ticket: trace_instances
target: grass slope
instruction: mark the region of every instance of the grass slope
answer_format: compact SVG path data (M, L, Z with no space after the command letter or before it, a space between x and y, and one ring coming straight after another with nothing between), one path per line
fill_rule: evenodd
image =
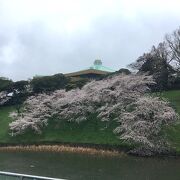
M11 112L15 107L4 107L0 109L0 143L40 143L47 142L51 143L56 142L82 143L98 144L117 145L125 147L128 147L128 145L119 140L112 132L116 125L113 123L108 125L108 128L106 128L106 124L98 120L92 116L86 121L79 124L71 122L60 122L59 124L54 120L50 121L51 123L43 130L42 134L38 135L31 132L28 132L20 136L15 137L11 137L8 133L8 125L11 120L8 116L9 112ZM168 128L165 132L168 138L172 145L176 148L179 153L180 151L180 124L179 124L172 127ZM178 113L180 114L180 90L178 91L169 91L165 92L161 95L169 100Z
M129 145L125 143L124 143L116 137L117 136L113 133L113 129L117 126L113 123L114 124L108 124L108 125L107 129L106 126L107 124L104 123L92 116L87 121L79 123L80 124L73 122L65 122L61 121L59 124L57 120L51 120L49 124L46 128L43 129L42 134L35 134L32 132L27 132L24 134L19 136L13 137L12 138L9 134L8 125L11 121L11 120L8 116L10 112L14 110L14 107L2 107L4 108L0 108L0 143L15 143L19 144L23 143L48 143L59 142L64 143L83 143L94 144L115 145L122 146L126 148L127 147L128 149Z
M168 139L171 144L171 146L175 148L178 153L180 154L180 123L176 125L170 127L165 131ZM180 116L180 90L175 90L177 91L168 91L163 93L162 95L170 101L172 105L179 114Z
M14 107L1 107L0 110L0 142L6 142L8 141L10 137L8 133L9 128L8 125L11 120L8 116L10 114L8 113L14 110Z

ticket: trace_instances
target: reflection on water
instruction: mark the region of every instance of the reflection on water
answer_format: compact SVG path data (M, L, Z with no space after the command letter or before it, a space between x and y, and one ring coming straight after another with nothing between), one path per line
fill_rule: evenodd
M24 152L2 153L1 151L0 156L0 171L9 171L19 173L23 173L44 176L48 176L73 180L124 180L180 180L180 158L143 158L127 156L117 157L118 156L112 157L80 154L64 153L60 153Z
M0 180L20 180L20 178L16 177L9 177L1 175L0 176ZM24 178L23 180L25 180Z

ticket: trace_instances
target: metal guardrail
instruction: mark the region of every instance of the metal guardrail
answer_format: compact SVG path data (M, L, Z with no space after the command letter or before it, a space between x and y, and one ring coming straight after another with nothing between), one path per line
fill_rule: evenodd
M8 180L8 178L12 180L13 180L13 178L17 180L66 180L64 179L53 178L47 177L37 176L22 174L7 172L0 171L0 180L6 180L6 179ZM3 179L1 178L2 176L3 178Z

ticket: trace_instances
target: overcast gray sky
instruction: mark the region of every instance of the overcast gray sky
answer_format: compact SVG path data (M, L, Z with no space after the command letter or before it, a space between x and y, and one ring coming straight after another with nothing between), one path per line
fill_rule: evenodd
M137 57L150 50L151 46L163 40L165 34L170 33L179 27L180 23L180 13L179 9L180 5L180 0L88 0L0 0L0 76L4 76L16 80L31 78L35 75L48 75L62 72L63 73L84 69L92 65L94 59L102 59L104 65L117 70L136 60Z

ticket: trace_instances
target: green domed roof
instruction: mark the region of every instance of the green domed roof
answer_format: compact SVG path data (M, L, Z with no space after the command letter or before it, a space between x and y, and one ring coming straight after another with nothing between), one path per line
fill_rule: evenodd
M104 66L102 65L102 61L100 60L95 60L93 66L90 67L90 69L98 70L103 71L110 72L114 72L116 71L112 69Z

